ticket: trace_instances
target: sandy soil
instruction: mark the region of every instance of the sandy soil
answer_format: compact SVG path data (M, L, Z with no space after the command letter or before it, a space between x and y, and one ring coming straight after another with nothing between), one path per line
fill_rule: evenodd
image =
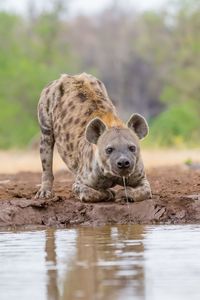
M90 204L91 203L82 203L74 198L71 191L71 187L73 180L72 176L68 173L63 171L57 172L55 178L55 187L56 197L50 200L35 200L34 196L38 188L40 181L40 173L22 172L15 174L0 174L0 226L35 225L42 225L63 227L74 224L93 225L110 224L119 223L117 224L138 223L148 224L163 223L169 224L176 223L200 223L200 168L189 168L185 166L178 166L176 167L168 167L150 168L148 172L148 177L152 186L153 198L139 203L119 204L111 202Z

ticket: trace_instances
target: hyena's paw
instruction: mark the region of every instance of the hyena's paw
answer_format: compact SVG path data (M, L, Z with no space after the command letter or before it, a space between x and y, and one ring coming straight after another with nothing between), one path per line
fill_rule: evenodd
M118 190L116 193L115 202L120 204L124 204L128 202L135 202L134 198L132 197L134 196L127 193L127 195L124 189L120 189L122 190Z
M81 192L79 195L79 199L83 202L94 202L92 203L99 202L109 202L114 200L114 194L111 190L101 191L93 191L89 190L86 192Z
M41 199L46 199L53 198L54 196L54 192L52 190L48 190L46 189L40 188L36 194L35 197L35 199L39 199L43 198Z
M127 187L126 192L125 189L121 189L116 192L116 198L115 202L123 204L126 202L138 202L153 198L152 197L151 192L149 189L137 188L136 189L131 187Z
M81 200L83 202L105 202L114 200L115 195L113 190L97 190L84 184L80 182L75 182L73 185L73 189L72 189L75 196Z

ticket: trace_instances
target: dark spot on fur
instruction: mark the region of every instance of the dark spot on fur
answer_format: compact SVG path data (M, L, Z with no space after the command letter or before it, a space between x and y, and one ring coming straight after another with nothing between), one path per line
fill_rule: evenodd
M85 102L87 98L85 94L81 92L77 94L79 95L78 96L81 102Z
M46 122L46 118L45 118L43 109L40 107L39 108L39 113L38 111L39 115L39 118L41 126L48 127L47 123Z
M42 136L41 145L45 145L46 152L48 155L49 149L50 148L46 146L50 146L51 150L54 146L54 141L55 143L54 138L52 135L52 134L48 135L44 135Z
M63 127L66 131L68 129L68 125L66 121L64 124L63 122Z
M73 102L74 101L70 101L68 104L68 107L72 106Z
M71 111L75 109L75 106L73 104L70 108L70 112Z
M42 159L42 164L46 164L46 159Z
M70 136L68 132L66 135L66 141L69 141L69 136Z
M74 123L77 125L80 121L80 120L81 119L77 118Z
M54 125L54 129L57 129L58 127L58 122L55 122Z
M101 85L102 85L101 81L99 80L97 80L98 84Z
M70 150L73 150L73 143L70 143L69 147L70 145Z
M51 99L47 98L47 112L49 115L49 110L50 106L49 108L50 104L50 100Z
M63 84L61 83L59 87L60 93L62 98L62 96L63 96L65 91L64 90Z
M105 107L101 104L100 106L99 104L99 109L105 110Z
M42 154L44 150L43 148L40 148L40 153Z
M98 109L98 106L95 100L92 100L90 105L90 109L91 108L94 110Z
M68 120L68 124L71 124L73 120L73 117L70 117Z
M87 123L86 119L85 122L84 120L81 124L81 126L85 126Z
M46 92L46 96L48 94L50 89L48 88L47 88Z
M83 84L85 82L82 80L77 80L76 83L79 84Z
M67 109L64 109L61 114L62 115L60 115L62 119L66 116L67 112Z
M41 126L41 128L40 126L42 134L46 135L50 135L52 131L51 130L51 129Z
M84 114L86 116L90 116L92 114L93 110L92 109L88 109Z

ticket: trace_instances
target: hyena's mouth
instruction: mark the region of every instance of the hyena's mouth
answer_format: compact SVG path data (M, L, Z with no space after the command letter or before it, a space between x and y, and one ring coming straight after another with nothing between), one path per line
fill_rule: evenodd
M113 176L116 176L121 178L122 177L129 177L133 172L133 170L122 170L120 171L116 170L118 171L112 170L111 172Z
M118 169L114 169L116 168L111 169L111 174L112 172L113 176L121 177L125 177L125 178L129 177L133 174L135 170L135 166L133 166L133 167L125 169L120 170Z

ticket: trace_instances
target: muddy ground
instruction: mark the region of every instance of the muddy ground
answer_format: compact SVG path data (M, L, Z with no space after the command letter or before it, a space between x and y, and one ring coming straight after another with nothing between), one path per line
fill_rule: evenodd
M161 223L167 224L200 223L200 169L190 169L184 166L167 167L154 168L148 171L148 177L152 186L153 198L139 203L119 204L111 202L102 203L83 203L73 198L71 187L73 180L72 176L66 172L57 172L55 175L55 188L56 197L50 200L35 200L34 196L38 188L40 181L40 173L21 172L14 175L0 174L0 226L37 225L42 225L64 227L68 225L81 224L85 225L120 224L134 223L149 224Z

